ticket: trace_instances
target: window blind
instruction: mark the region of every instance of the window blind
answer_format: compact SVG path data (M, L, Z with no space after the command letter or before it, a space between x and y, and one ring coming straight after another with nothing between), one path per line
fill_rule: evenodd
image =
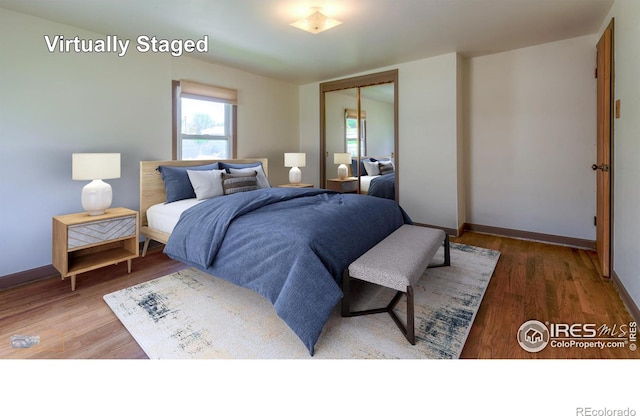
M229 104L233 105L237 105L237 90L221 87L197 83L194 82L181 80L180 83L180 94L183 96L196 96L199 98L203 97L210 100Z
M351 118L356 119L357 117L357 110L353 109L345 109L345 114L346 118ZM366 111L361 111L360 113L360 117L361 119L365 119L366 117Z

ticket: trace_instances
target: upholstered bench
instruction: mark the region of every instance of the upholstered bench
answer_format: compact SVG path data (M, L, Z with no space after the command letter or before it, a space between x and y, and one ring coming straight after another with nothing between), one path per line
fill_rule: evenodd
M411 344L415 346L414 311L414 299L413 288L429 265L440 246L444 244L444 263L433 267L450 266L450 256L449 237L443 230L411 225L403 225L348 266L343 275L343 285L342 316L346 317L388 312L391 317ZM350 282L351 278L357 279L396 290L396 294L387 307L357 311L351 311L351 304ZM405 326L393 310L403 293L407 294L407 317Z

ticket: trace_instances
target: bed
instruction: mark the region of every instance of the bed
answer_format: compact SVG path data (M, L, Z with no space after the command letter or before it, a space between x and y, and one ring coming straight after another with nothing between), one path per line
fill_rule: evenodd
M412 222L400 207L392 200L311 188L277 188L267 187L196 201L181 200L186 207L175 208L173 225L167 222L159 229L150 225L147 213L155 207L174 207L177 201L165 204L166 190L157 166L190 167L215 163L221 161L156 161L141 163L141 234L150 239L166 243L164 251L170 257L217 277L257 292L273 303L276 312L294 332L313 356L315 345L332 310L342 297L341 284L343 270L352 262L403 224ZM267 174L267 159L243 159L223 162L239 165L253 163L260 163Z
M143 255L145 255L151 240L166 244L170 235L170 232L173 227L150 227L147 212L150 208L159 204L164 204L167 200L166 188L161 173L158 169L158 166L170 166L181 167L200 166L222 162L244 164L261 163L265 173L268 177L268 160L263 158L253 158L249 159L235 159L231 160L227 159L211 160L176 160L154 161L140 161L140 234L145 237ZM175 217L175 213L166 213L166 215ZM175 218L171 222L178 222Z

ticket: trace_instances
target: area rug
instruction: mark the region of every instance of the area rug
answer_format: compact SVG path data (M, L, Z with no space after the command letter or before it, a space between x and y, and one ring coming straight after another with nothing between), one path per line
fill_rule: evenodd
M276 314L272 305L259 294L191 268L106 295L104 300L149 357L153 359L206 359L210 358L267 359L390 359L394 358L415 359L459 358L480 304L499 257L500 252L466 245L451 243L451 267L428 268L414 291L415 301L416 345L410 345L387 313L343 318L337 305L318 340L313 357L293 332ZM352 305L354 310L376 306L384 306L393 295L392 291L373 285L363 283L355 285ZM396 308L399 316L406 316L404 298ZM443 251L442 247L433 261L434 265L443 261Z

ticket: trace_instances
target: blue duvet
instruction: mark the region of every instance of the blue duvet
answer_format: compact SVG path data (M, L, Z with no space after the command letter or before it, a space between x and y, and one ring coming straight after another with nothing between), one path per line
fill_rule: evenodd
M173 231L164 251L172 258L243 287L252 289L271 301L277 313L300 338L311 354L332 309L342 297L341 284L342 272L349 264L404 223L411 221L397 204L390 200L352 194L342 194L319 189L270 188L209 199L185 211Z
M385 198L395 200L395 173L391 173L389 174L381 175L371 180L370 185L368 191L368 195L373 196Z

